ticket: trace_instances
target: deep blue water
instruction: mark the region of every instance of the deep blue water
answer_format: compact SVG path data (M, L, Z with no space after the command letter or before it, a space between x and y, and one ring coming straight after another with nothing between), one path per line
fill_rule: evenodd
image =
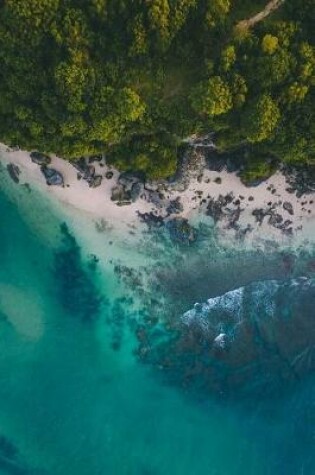
M201 301L258 279L285 278L288 269L279 265L281 255L265 255L261 253L217 254L207 264L203 253L199 254L197 249L170 249L170 243L161 239L158 245L165 253L165 260L161 259L142 268L147 284L146 291L141 292L142 281L120 263L120 272L92 259L93 249L82 248L71 226L45 204L41 203L41 214L36 212L40 198L35 192L24 191L26 204L18 207L13 186L8 195L0 194L0 474L91 475L294 475L315 473L314 426L315 418L314 377L310 373L275 395L267 398L227 399L195 387L193 392L181 384L175 373L165 376L157 358L152 364L144 364L138 352L142 328L158 332L161 325L171 330L173 322L196 301ZM295 274L305 273L309 256L295 257Z

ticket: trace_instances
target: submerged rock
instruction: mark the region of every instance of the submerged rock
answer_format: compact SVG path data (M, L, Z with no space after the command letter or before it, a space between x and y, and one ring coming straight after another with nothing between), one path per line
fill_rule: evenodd
M166 227L168 231L170 236L174 241L188 244L194 242L197 237L197 233L195 229L189 223L187 219L183 218L174 218L166 222Z
M192 388L203 388L206 392L210 392L228 395L245 394L269 395L286 387L315 370L315 278L300 278L283 281L272 280L253 283L247 286L236 289L202 303L195 304L194 308L182 315L180 322L169 333L168 343L157 344L146 358L151 363L160 365L166 375L170 376L171 380Z
M165 225L164 224L164 220L162 216L157 215L152 212L144 213L137 211L137 214L142 222L144 222L150 228L160 228Z
M19 182L19 180L20 170L18 166L12 163L11 163L7 165L7 170L9 174L9 175L14 182L18 184Z

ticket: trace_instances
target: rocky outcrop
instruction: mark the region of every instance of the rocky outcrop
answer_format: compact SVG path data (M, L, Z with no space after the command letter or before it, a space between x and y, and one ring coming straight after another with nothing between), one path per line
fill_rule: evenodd
M167 229L172 240L176 242L188 244L192 243L196 240L197 236L197 231L189 223L187 219L177 217L167 221L165 224L166 228Z
M287 202L287 201L283 203L283 209L287 211L290 215L294 215L293 205L289 202Z
M117 205L122 206L126 205L131 204L132 200L130 191L127 191L123 185L118 184L118 185L113 188L111 194L111 200L115 202L116 202Z
M117 185L112 189L112 193L111 200L117 202L117 205L120 206L130 204L137 201L144 191L144 184L142 175L137 173L123 172L118 178Z
M177 199L170 200L168 206L166 207L166 211L168 215L176 214L180 214L184 209L184 207L181 201L180 197L175 198Z
M90 187L93 188L99 187L102 183L103 177L100 175L94 175L88 182Z
M46 154L35 151L34 151L30 153L31 161L41 166L49 165L51 162L51 158L47 155Z
M145 356L149 362L158 365L171 379L186 387L201 388L208 392L229 395L245 394L269 395L309 374L315 370L315 323L314 319L315 293L315 279L302 277L285 281L274 280L258 282L231 291L202 303L195 304L194 308L182 315L179 324L175 325L174 332L169 331L169 338L166 344L166 335L163 344L148 342L154 349Z
M206 165L206 161L205 154L198 147L194 147L190 146L183 155L183 157L179 163L176 173L173 178L166 182L161 184L161 186L157 188L163 190L184 191L189 187L190 181L195 179L199 180L202 178ZM152 190L152 184L151 187Z
M315 192L315 165L303 166L289 166L287 165L282 167L282 173L285 175L288 186L287 191L295 194L299 198L306 194L310 194Z
M46 180L47 185L52 186L63 186L64 184L64 180L62 174L58 171L52 168L50 168L46 166L42 166L41 168L41 172L42 172Z
M220 374L214 375L221 380L221 384L229 389L238 388L249 388L253 385L264 386L284 380L292 381L315 368L315 326L313 306L315 305L315 280L303 278L285 282L269 281L254 283L248 286L234 290L223 295L209 300L203 304L197 304L194 308L183 315L182 321L192 333L201 331L207 346L212 363L221 365ZM314 357L310 358L311 353Z
M87 161L83 156L72 164L77 169L78 173L78 178L86 181L91 188L95 188L101 185L103 179L102 175L96 174L96 168L90 163L101 161L102 157L97 156L92 158Z

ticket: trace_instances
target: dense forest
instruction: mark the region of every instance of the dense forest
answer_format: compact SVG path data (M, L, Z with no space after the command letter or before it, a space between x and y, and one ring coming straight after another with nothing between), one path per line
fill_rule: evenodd
M315 0L290 0L274 2L280 6L260 21L247 21L265 9L268 0L0 0L0 141L30 150L35 149L72 159L105 151L109 160L122 169L142 170L151 178L166 177L174 173L182 140L189 135L213 131L219 151L246 149L249 173L264 173L270 157L292 163L315 163L314 81L315 55L314 38Z

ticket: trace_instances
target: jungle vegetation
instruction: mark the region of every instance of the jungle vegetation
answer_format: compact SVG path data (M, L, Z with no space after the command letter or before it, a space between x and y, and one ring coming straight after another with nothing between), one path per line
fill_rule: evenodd
M214 131L218 149L224 151L245 146L251 172L260 174L266 158L273 157L284 162L310 164L315 162L314 80L315 60L314 33L315 0L287 0L262 20L252 25L246 20L265 8L267 0L0 0L0 140L9 145L56 154L69 160L106 151L109 160L121 169L142 171L151 178L168 177L174 173L178 157L178 148L186 136Z

